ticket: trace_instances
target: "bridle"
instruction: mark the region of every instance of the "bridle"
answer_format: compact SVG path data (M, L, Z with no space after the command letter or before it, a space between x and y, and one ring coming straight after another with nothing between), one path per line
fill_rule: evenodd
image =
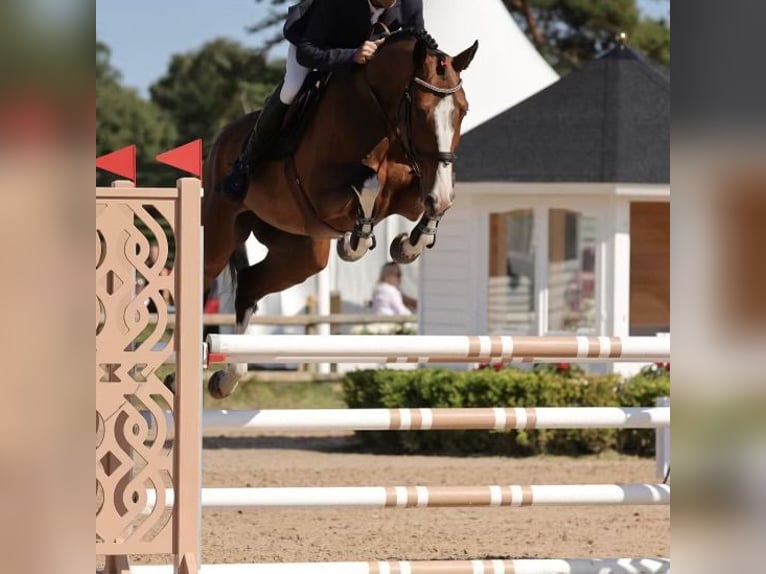
M412 94L414 89L420 89L441 97L454 94L462 88L462 79L453 87L441 87L434 85L415 75L403 93L397 111L397 117L392 121L370 83L365 72L364 78L370 95L384 119L386 123L390 136L394 136L401 144L407 161L416 177L420 178L422 173L420 162L425 160L442 163L445 167L450 165L456 161L457 157L455 153L448 151L426 152L419 152L415 147L412 136L412 113L414 102ZM400 128L403 120L404 126L404 131Z
M415 174L419 177L421 172L419 164L419 160L428 160L442 163L445 167L455 162L457 158L456 154L450 151L418 152L412 139L412 110L414 105L412 90L416 88L427 91L441 97L454 94L462 88L462 79L456 86L445 88L433 85L414 75L411 83L404 92L400 106L400 118L401 114L401 108L404 107L404 118L405 130L404 134L397 133L404 149L406 158L412 167Z

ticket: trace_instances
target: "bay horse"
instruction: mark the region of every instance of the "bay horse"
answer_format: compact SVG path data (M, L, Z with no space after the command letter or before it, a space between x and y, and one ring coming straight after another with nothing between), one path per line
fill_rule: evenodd
M453 160L460 137L460 125L469 108L459 74L468 67L478 48L478 41L454 58L442 53L428 33L405 30L389 34L370 63L332 75L292 157L266 162L250 175L248 193L240 206L233 203L220 192L220 182L227 175L253 129L258 113L250 114L222 129L205 163L203 178L205 193L202 205L202 222L204 226L204 287L208 289L252 232L268 253L258 264L237 270L235 304L237 334L245 332L259 299L302 282L326 267L332 239L338 239L337 250L342 259L353 262L374 246L373 226L389 215L398 214L418 223L410 235L402 234L391 243L390 254L399 263L410 263L434 243L437 224L454 200ZM211 395L220 399L232 393L248 365L229 365L226 370L214 373L207 386ZM364 184L377 177L377 186Z

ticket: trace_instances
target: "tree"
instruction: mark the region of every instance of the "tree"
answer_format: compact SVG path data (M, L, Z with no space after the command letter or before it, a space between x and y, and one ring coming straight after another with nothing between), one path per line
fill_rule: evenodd
M212 143L214 135L223 125L260 106L281 79L284 64L269 65L260 53L229 40L220 39L205 44L198 50L185 54L174 55L164 76L150 87L151 101L142 98L137 91L121 85L121 73L111 65L109 46L97 41L96 53L97 101L97 154L105 153L130 144L137 144L137 162L141 185L173 185L178 174L154 161L156 154L197 138L202 138L208 148Z
M118 85L121 79L121 75L119 71L111 65L111 51L105 43L97 40L96 43L96 81L97 87L108 85Z
M670 61L670 30L667 22L640 15L636 0L501 0L530 40L547 61L562 74L581 65L612 45L618 33L625 32L628 36L628 43L660 64L668 65ZM266 18L249 28L249 32L273 31L273 35L265 40L264 51L282 41L281 29L277 32L274 28L284 20L284 9L272 11ZM259 3L268 2L273 6L283 6L288 0L254 0ZM666 2L670 0L656 0Z
M646 54L658 63L669 66L670 62L670 32L666 22L653 20L645 18L639 21L639 23L632 33L632 42L642 50Z
M565 72L574 67L578 67L612 45L620 32L627 33L629 43L659 63L668 66L670 59L670 31L667 22L640 16L635 0L503 0L504 4L525 33L548 62L560 72Z
M218 131L229 122L259 107L281 79L283 65L268 65L263 55L234 41L226 39L216 39L205 44L198 50L184 54L174 55L165 75L150 87L151 100L170 116L177 127L180 140L189 141L200 137L209 145Z
M284 22L286 14L284 7L288 2L288 0L266 0L273 6L283 7L278 10L272 9L264 19L247 28L247 31L251 33L259 33L267 30L271 34L263 43L262 50L264 53L274 46L279 44L285 41L282 32L282 26ZM263 3L265 0L255 0L256 3Z
M159 165L153 160L157 154L174 146L177 141L177 133L170 119L155 105L140 97L136 90L119 85L120 73L111 65L109 48L98 41L96 53L96 154L100 155L134 143L137 147L137 167L141 185L173 185L176 176L165 167ZM97 178L107 179L100 174Z

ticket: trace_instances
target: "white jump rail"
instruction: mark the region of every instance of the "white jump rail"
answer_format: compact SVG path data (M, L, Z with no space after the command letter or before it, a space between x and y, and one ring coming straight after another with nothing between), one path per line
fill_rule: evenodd
M571 484L563 485L427 486L319 487L260 487L238 488L202 488L202 508L210 510L238 510L258 508L335 507L413 508L440 507L505 507L620 505L670 505L670 486L666 484ZM146 513L157 505L157 492L149 489L146 493ZM164 493L164 506L172 506L174 501L173 489L166 489Z
M617 558L615 559L526 559L504 560L440 561L402 561L298 563L263 564L229 564L201 565L200 574L666 574L670 572L670 560L662 558ZM173 574L173 566L158 566L145 565L131 567L131 574Z
M492 408L410 408L388 409L285 409L263 410L204 410L203 415L203 429L211 433L233 430L273 431L341 431L426 430L507 430L616 428L623 429L665 429L670 427L670 407L496 407ZM166 412L167 430L172 431L171 414Z
M310 335L209 335L207 339L208 363L326 363L358 362L363 363L517 363L571 361L583 362L628 361L667 361L670 357L670 337L597 337L575 336L547 337L515 336L467 336L337 335L332 336Z

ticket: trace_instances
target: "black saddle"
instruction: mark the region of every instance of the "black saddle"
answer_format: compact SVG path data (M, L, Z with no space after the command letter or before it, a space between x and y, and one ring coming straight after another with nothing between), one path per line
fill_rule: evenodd
M271 159L281 159L293 155L299 144L321 100L322 95L333 74L326 72L321 72L314 70L308 74L298 94L287 113L284 121L280 138L274 147Z

